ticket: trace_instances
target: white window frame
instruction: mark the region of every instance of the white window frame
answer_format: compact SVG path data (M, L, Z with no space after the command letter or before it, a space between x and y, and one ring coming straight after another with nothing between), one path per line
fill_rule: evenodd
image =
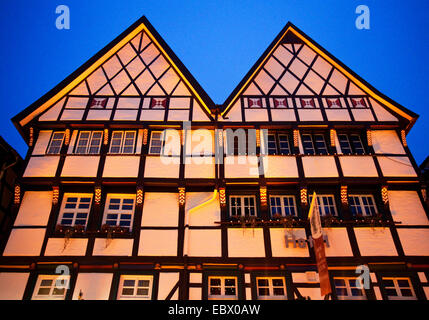
M397 296L390 296L386 294L388 300L417 300L417 298L410 279L406 277L382 277L382 282L385 290L388 289L393 289L397 292ZM410 289L412 292L413 296L402 296L401 289ZM400 287L398 283L398 280L407 280L409 284L409 287ZM385 287L383 281L385 280L392 280L394 283L394 287Z
M95 155L99 154L101 149L101 145L103 141L103 131L99 131L95 130L96 131L90 131L86 130L84 131L80 131L76 143L75 147L74 154L88 154ZM84 145L79 145L80 140L83 133L89 133L88 142ZM95 133L100 133L101 135L98 145L92 145L93 138ZM98 149L96 153L90 153L90 148L93 147L97 147L97 149ZM85 148L85 152L78 152L79 147L80 148Z
M112 154L134 154L135 150L135 146L136 138L137 136L136 131L130 130L126 131L113 131L111 136L111 140L109 149L109 153ZM121 135L120 140L121 140L119 145L115 146L113 145L113 141L119 138L114 138L114 135L120 133ZM131 138L127 138L127 134L128 134L131 133L133 134L132 143L132 145L125 145L126 140L131 140ZM131 147L132 148L131 152L126 152L123 150L127 147ZM111 148L118 147L119 147L119 151L117 152L113 152Z
M338 211L336 206L335 197L334 195L330 194L316 194L316 197L319 210L321 216L324 216L330 214L334 216L338 216ZM324 198L331 198L333 203L334 210L334 214L330 213L326 213L325 209L325 205L321 204L320 204L323 199ZM312 197L312 195L309 195L309 199L311 203Z
M32 297L32 300L64 300L68 290L70 281L70 275L39 275L36 282ZM54 295L53 293L57 286L57 281L61 281L59 289L64 289L64 293L60 295ZM41 288L49 288L49 294L43 295L38 294ZM41 286L43 280L52 280L51 285L49 286Z
M256 287L257 299L260 300L287 300L286 282L284 277L256 277L255 281L256 283ZM259 293L259 289L262 288L268 288L269 292L269 295L263 296L262 297ZM283 295L274 295L274 288L282 288L284 293ZM281 287L273 285L273 280L282 280L283 284ZM268 280L268 286L260 286L258 280Z
M118 300L152 300L153 280L153 275L121 275L119 285L117 297ZM122 293L124 288L133 288L133 295L123 295ZM149 286L139 287L137 283L141 280L145 280L149 281ZM124 280L135 280L133 287L128 286L124 286ZM148 295L138 295L137 292L138 289L148 289Z
M256 217L257 215L257 207L256 196L252 195L230 195L229 198L229 211L230 217L239 217L237 216L239 215L232 215L232 198L240 198L240 206L236 206L236 208L240 208L241 213L239 216L241 217ZM251 206L245 206L244 201L245 198L252 198L254 202L254 215L250 215L246 216L245 213L245 209L247 208L251 208Z
M280 198L281 215L285 217L288 216L297 216L297 209L296 205L295 196L291 195L274 195L270 196L270 203L269 201L270 209L270 213L272 217L273 215L271 208L272 207L271 203L271 199L274 198ZM287 199L292 199L293 202L294 214L289 214L287 215L285 211L285 204L284 200ZM291 206L286 206L289 207Z
M46 150L46 154L59 154L61 153L61 149L63 145L65 136L65 132L61 131L57 131L52 133L51 140L50 140L48 148ZM53 147L52 144L53 141L61 141L58 152L51 152L51 148L57 148L57 146ZM55 138L55 134L56 136L57 134L61 134L62 135L61 139Z
M132 230L135 211L136 201L136 194L107 194L104 213L103 216L103 225L107 224L107 220L113 220L111 219L107 219L109 213L110 214L117 214L116 224L115 225L111 225L112 227L116 226L120 226L121 216L122 215L131 215L129 230ZM110 202L112 198L116 199L120 199L120 201L119 205L120 209L119 210L109 209ZM123 210L122 207L124 204L124 199L132 199L133 201L132 209L130 210ZM122 226L123 228L128 227L126 226Z
M366 194L364 195L351 194L347 196L349 197L347 198L351 198L351 197L355 198L355 203L357 198L359 202L360 203L353 205L361 208L362 215L365 216L372 216L372 214L366 212L366 208L374 208L375 212L374 215L378 214L378 211L376 203L374 198L373 195ZM363 198L369 198L372 200L373 206L363 204ZM350 203L350 199L348 199L350 208L352 206Z
M209 276L208 279L208 300L237 300L238 298L238 278L235 276ZM235 295L226 295L225 293L225 289L228 288L232 288L232 286L225 286L225 280L229 279L234 279L235 281ZM220 295L211 295L210 292L212 287L218 287L222 290ZM220 279L220 286L212 286L211 283L211 279Z
M73 227L77 225L75 223L77 219L77 215L80 213L86 213L86 220L85 225L81 225L86 228L88 221L89 215L91 210L93 194L87 193L89 194L77 193L65 193L63 197L62 203L61 205L60 212L57 224L65 226ZM73 209L66 209L67 199L70 198L77 198L76 207ZM64 213L73 213L72 224L68 225L61 223L63 219L71 219L69 218L64 218ZM90 198L89 208L79 208L79 204L87 203L85 202L81 202L81 198Z
M160 131L158 130L156 131L151 131L149 147L148 150L148 154L151 155L160 155L163 153L164 135L164 131ZM161 141L160 151L161 152L157 153L151 151L152 147L153 139L153 134L156 133L160 133L160 143Z
M356 286L357 277L334 277L333 279L335 284L335 280L344 280L345 284L345 286L335 286L335 291L337 288L346 289L347 293L347 295L338 295L337 293L337 299L340 300L367 300L367 298L365 290ZM362 292L362 296L356 296L352 295L352 289L357 289L361 291Z

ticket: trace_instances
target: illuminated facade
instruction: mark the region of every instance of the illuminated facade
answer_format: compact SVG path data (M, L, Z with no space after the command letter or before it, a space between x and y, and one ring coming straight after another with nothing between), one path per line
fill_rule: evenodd
M64 81L12 120L29 145L25 169L19 181L15 209L17 216L7 240L0 248L0 299L303 299L322 299L307 217L311 194L316 191L326 239L326 252L333 291L332 299L425 299L429 294L429 229L428 210L423 200L419 170L408 148L405 136L418 116L381 94L328 53L296 27L288 23L222 106L215 105L144 16ZM369 268L367 289L356 288L356 268L363 264ZM244 128L245 147L228 134L237 132ZM69 289L54 287L59 273Z

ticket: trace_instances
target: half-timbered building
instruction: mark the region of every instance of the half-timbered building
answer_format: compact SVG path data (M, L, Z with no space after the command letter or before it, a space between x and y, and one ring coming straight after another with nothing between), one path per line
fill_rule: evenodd
M52 90L12 119L29 147L24 170L15 187L14 206L17 215L6 241L0 249L0 299L305 299L321 299L317 269L307 218L311 196L315 191L322 220L333 299L427 299L429 295L429 223L420 172L407 145L406 136L418 116L379 92L292 24L288 23L221 106L214 103L144 16ZM356 278L367 276L365 287L357 286Z

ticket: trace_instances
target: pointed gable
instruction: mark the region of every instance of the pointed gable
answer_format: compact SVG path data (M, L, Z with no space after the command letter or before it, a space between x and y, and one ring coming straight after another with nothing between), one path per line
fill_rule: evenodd
M122 34L56 87L13 119L19 130L31 121L54 121L71 120L80 121L105 120L111 117L98 111L99 119L91 111L92 101L102 98L109 97L109 104L105 109L110 109L109 114L113 113L112 120L143 120L147 119L156 120L164 120L167 113L167 120L170 119L167 102L165 110L158 111L159 117L144 114L151 113L150 102L152 98L164 98L168 101L174 96L187 97L188 104L182 104L180 118L176 110L172 111L174 120L192 120L192 105L202 109L198 114L199 121L213 121L210 108L214 104L208 96L168 46L150 24L144 16ZM127 108L120 106L121 97L134 97L133 101L136 105L127 104ZM138 109L142 106L140 119L136 118L137 113L133 110L130 115L124 116L127 109ZM120 109L121 116L116 117L116 109Z
M244 121L264 121L268 119L275 121L366 121L380 122L406 120L410 125L416 120L416 115L380 93L355 74L327 52L292 24L288 23L224 103L223 118L228 121L237 121L235 117L228 117L233 108L243 108ZM314 105L302 105L302 98L310 98L314 100ZM249 99L254 99L258 97L262 101L261 106L249 103ZM287 105L276 103L280 100L289 101ZM233 114L240 114L236 110ZM292 111L298 109L296 113Z

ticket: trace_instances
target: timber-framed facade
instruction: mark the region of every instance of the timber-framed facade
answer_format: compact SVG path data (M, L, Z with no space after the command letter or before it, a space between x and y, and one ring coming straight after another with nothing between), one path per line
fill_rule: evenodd
M321 299L315 257L309 240L310 230L307 218L311 194L316 191L327 238L326 251L333 292L329 299L427 299L429 295L429 212L425 202L420 171L407 145L406 136L418 116L376 90L289 22L222 105L214 103L147 20L144 16L57 86L12 120L29 146L22 175L15 186L14 209L17 216L7 241L0 246L0 299L139 299L146 300L197 299ZM228 138L227 130L245 129L248 141L255 137L255 149L241 152L237 140ZM366 289L355 288L356 268L365 264L370 270L370 286ZM55 277L60 273L67 285L65 289L55 288ZM173 147L165 151L165 141L173 141ZM193 142L203 149L192 150Z

